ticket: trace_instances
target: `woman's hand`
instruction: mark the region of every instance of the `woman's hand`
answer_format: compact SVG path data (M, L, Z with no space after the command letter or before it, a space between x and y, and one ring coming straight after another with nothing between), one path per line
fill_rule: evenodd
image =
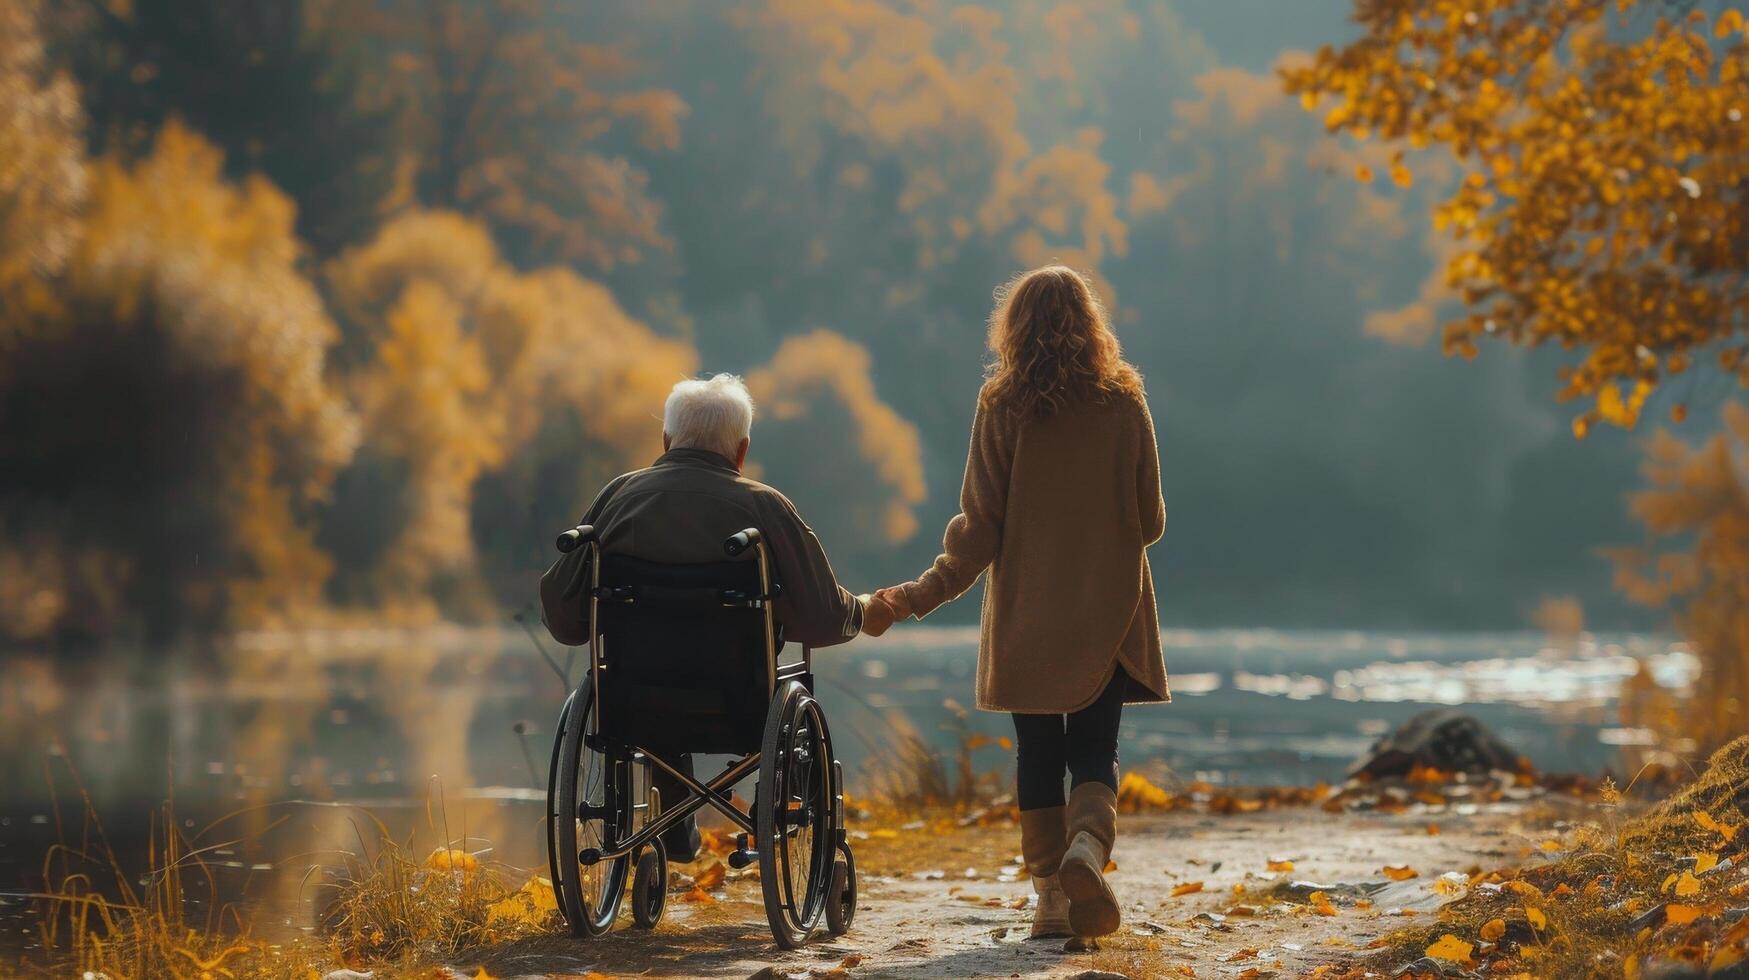
M905 587L913 583L906 583L902 585L878 589L875 594L875 599L886 604L891 610L896 621L900 621L910 618L913 613L913 608Z

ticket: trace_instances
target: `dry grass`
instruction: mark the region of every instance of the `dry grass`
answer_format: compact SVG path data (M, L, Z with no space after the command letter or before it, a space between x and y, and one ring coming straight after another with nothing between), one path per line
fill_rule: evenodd
M943 808L964 810L992 803L1004 794L1007 782L1004 764L979 771L975 756L988 748L1011 754L1014 743L1006 737L994 737L972 731L967 710L950 698L944 705L952 712L952 719L945 727L953 748L945 752L938 749L902 713L886 716L886 754L878 755L859 781L869 788L862 802L888 814L922 813Z
M100 819L87 800L79 845L57 844L44 856L44 891L37 896L41 956L18 964L19 972L47 976L81 975L114 978L250 978L307 980L343 966L398 976L461 960L492 946L553 929L559 922L550 882L482 863L472 854L446 842L419 861L410 841L396 842L374 818L359 832L359 851L315 885L327 896L316 936L281 944L256 938L238 907L225 903L207 855L235 847L239 840L195 846L205 835L186 835L170 801L154 815L143 868L129 870L109 845Z
M1525 867L1472 875L1468 896L1446 908L1437 923L1399 932L1377 954L1323 976L1356 977L1368 974L1434 976L1436 966L1481 968L1494 975L1635 977L1677 966L1716 971L1745 963L1749 952L1749 820L1749 735L1716 752L1700 779L1640 817L1623 820L1616 815L1621 795L1605 790L1594 821L1571 830L1563 841L1552 841L1545 860L1532 859ZM1426 959L1437 949L1456 955Z
M194 848L176 820L171 802L154 815L144 873L130 875L107 844L101 822L87 802L81 845L55 845L44 858L43 877L48 886L40 896L39 936L48 956L45 961L20 964L22 971L52 975L188 978L239 977L302 978L323 959L318 950L287 948L254 939L236 909L220 904L216 880L203 855L227 845ZM192 896L202 898L201 906L209 910L196 922L188 916Z

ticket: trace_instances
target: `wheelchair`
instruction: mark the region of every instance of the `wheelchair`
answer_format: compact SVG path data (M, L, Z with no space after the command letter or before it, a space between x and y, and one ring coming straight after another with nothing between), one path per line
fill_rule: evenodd
M550 870L560 909L574 935L593 938L613 928L629 876L634 925L652 929L662 918L669 880L661 834L708 804L741 828L728 864L739 870L757 862L767 919L778 947L796 949L823 927L834 936L850 928L856 905L856 867L845 829L841 774L822 707L814 697L811 653L804 645L799 662L779 663L780 638L771 604L781 593L758 528L742 530L724 541L725 561L665 565L601 551L594 528L583 524L558 536L559 552L589 549L563 596L589 604L590 670L562 708L550 764L546 816ZM703 783L673 761L684 753L727 754L738 759ZM684 799L662 800L653 780L658 768L687 790ZM732 787L757 772L752 806L744 813L731 798Z

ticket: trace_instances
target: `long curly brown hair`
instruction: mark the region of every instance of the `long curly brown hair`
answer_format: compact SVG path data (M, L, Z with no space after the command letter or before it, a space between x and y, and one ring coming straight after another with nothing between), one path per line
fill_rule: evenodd
M1143 383L1140 373L1122 358L1119 342L1108 323L1105 309L1086 279L1068 266L1050 265L1018 275L995 291L996 303L989 320L988 347L996 356L989 368L982 396L986 408L999 407L1025 417L1049 415L1069 402L1101 400L1118 394L1142 397Z

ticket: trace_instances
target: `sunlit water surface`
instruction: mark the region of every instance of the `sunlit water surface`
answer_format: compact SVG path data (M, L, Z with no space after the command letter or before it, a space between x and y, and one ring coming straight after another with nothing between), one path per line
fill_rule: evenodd
M0 946L29 946L35 933L22 914L51 844L97 842L88 815L100 819L107 846L133 875L142 872L149 831L171 801L176 820L219 873L223 900L244 900L259 930L297 930L310 923L308 870L373 846L383 830L421 852L448 838L518 868L544 867L540 804L555 718L567 687L525 632L457 629L247 635L214 651L80 664L17 656L0 662ZM1122 759L1153 774L1251 784L1332 781L1384 731L1430 705L1463 705L1546 770L1620 770L1623 748L1647 742L1651 734L1623 724L1616 698L1624 680L1643 668L1658 686L1680 692L1692 681L1697 663L1679 644L1654 636L1590 636L1554 649L1541 633L1395 634L1253 630L1167 631L1164 636L1175 701L1125 710ZM907 734L950 750L968 735L991 735L973 756L976 769L1006 771L1011 763L997 738L1013 733L1007 716L972 711L976 629L912 627L817 655L818 686L854 793L871 788ZM548 643L543 650L564 670L566 650Z

